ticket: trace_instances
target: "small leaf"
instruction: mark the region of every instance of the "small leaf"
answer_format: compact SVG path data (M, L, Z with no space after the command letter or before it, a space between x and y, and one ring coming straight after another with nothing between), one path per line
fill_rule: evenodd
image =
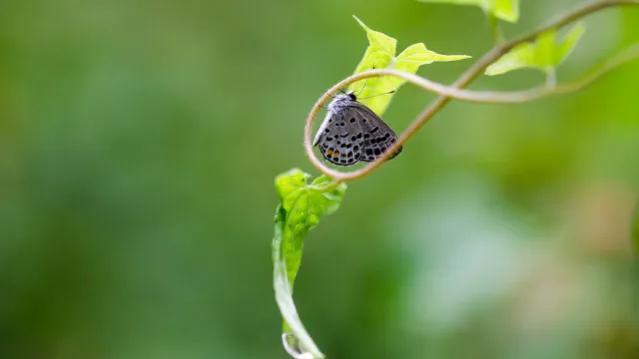
M291 193L302 188L306 184L308 179L311 176L307 174L298 169L293 169L289 171L276 177L275 184L277 190L280 198L283 202L283 199L288 197Z
M434 62L448 62L461 60L471 58L467 55L443 55L427 49L423 43L418 43L409 46L397 56L395 63L395 68L407 72L415 73L420 66L426 64L430 64Z
M371 29L355 16L354 17L366 32L369 41L369 45L362 59L356 68L355 73L373 69L382 69L391 68L415 74L421 65L439 62L455 61L470 58L465 55L442 55L427 49L423 43L414 44L408 47L399 55L395 56L397 40L380 32ZM354 83L348 89L354 91L360 100L377 114L381 116L390 103L392 95L382 95L396 90L404 84L405 80L392 76L371 78Z
M536 47L533 47L532 59L533 59L532 63L537 64L539 68L544 69L550 68L554 67L554 60L555 56L554 54L556 46L555 43L556 33L554 29L543 33L538 36L536 43Z
M584 23L578 23L568 32L558 47L555 62L557 65L563 62L570 54L576 46L579 41L585 32L586 28Z
M513 48L506 54L501 57L487 68L485 72L486 75L493 76L503 74L521 68L527 67L534 62L534 47L532 43L523 43Z
M310 176L298 169L294 169L276 177L275 184L280 197L283 209L287 212L287 229L291 230L294 236L304 235L318 223L320 217L332 213L338 208L346 188L345 184L341 184L331 189L325 189L332 181L328 176L321 176L316 179L309 185L307 182Z
M492 64L486 69L485 74L491 76L503 74L517 69L530 68L547 71L556 67L562 63L572 51L582 36L585 31L585 24L579 23L570 30L562 40L558 39L554 29L540 34L534 42L523 43L515 47Z
M395 54L397 41L393 38L383 33L371 29L358 18L353 16L355 19L366 32L369 43L363 58L357 67L356 72L360 72L366 69L377 68L386 68L391 62Z
M333 213L338 209L346 190L346 185L342 183L336 183L327 176L321 176L309 183L310 176L298 169L293 169L276 177L275 186L282 203L277 207L275 215L275 232L272 244L272 251L274 270L273 284L277 303L284 320L284 332L288 335L285 339L289 346L293 346L314 358L323 358L323 354L319 350L305 329L299 317L292 298L293 286L302 258L303 241L309 231L318 224L321 217Z
M503 20L513 23L517 22L519 17L519 0L493 0L490 8L490 12L496 17Z
M513 23L518 21L519 15L519 0L418 0L427 3L446 3L460 5L471 5L481 7L486 13L501 19Z

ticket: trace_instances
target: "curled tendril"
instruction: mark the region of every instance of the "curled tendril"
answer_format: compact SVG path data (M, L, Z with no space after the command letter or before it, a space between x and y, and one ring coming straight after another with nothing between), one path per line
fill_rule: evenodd
M575 81L551 86L542 86L520 91L472 91L463 89L481 74L488 66L517 45L531 40L540 34L551 29L557 29L570 24L588 15L610 7L626 5L639 5L639 0L601 0L587 3L559 17L555 20L514 40L500 43L482 57L465 72L450 87L416 75L391 69L371 70L352 75L336 84L324 93L316 102L307 116L304 134L305 151L310 161L318 170L331 177L337 182L351 181L368 175L403 145L429 120L452 99L485 103L519 103L535 100L543 97L577 91L589 85L605 74L629 61L639 58L639 44L634 45L607 60L583 77ZM394 76L399 77L423 89L440 95L432 104L425 108L398 138L396 142L374 161L362 168L351 172L341 172L326 166L314 153L311 139L314 119L330 98L340 90L357 81L368 78L382 76Z
M302 352L300 348L296 345L294 345L289 342L289 338L294 338L289 334L283 333L281 338L283 347L290 356L295 359L314 359L315 357L309 352Z

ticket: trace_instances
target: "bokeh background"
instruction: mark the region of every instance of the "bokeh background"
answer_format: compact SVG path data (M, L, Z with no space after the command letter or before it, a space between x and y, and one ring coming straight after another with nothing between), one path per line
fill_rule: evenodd
M392 0L319 1L85 0L8 0L0 8L0 358L286 358L279 339L280 320L272 294L270 241L275 204L274 176L294 166L316 174L302 153L302 122L311 105L324 90L353 71L366 46L365 35L350 15L356 14L370 26L398 38L400 49L419 40L435 51L480 56L492 43L480 9ZM402 154L368 178L351 184L341 209L309 235L295 297L302 316L321 349L331 358L637 358L639 351L639 266L630 241L631 220L639 192L639 63L626 65L583 92L521 105L450 104L410 142ZM639 41L639 9L612 9L588 18L585 38L559 72L559 80L573 78L625 45ZM384 118L399 132L434 96L406 85L396 96ZM579 1L522 1L520 23L504 25L506 35L518 35ZM503 77L481 79L472 88L514 90L543 82L541 73L522 71ZM419 73L437 81L452 82L472 61L427 65Z

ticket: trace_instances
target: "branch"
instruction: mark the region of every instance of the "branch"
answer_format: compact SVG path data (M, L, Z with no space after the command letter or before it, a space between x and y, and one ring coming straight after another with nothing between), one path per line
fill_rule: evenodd
M310 161L318 170L331 177L337 182L348 181L364 177L380 166L383 162L403 145L415 134L440 110L453 98L467 101L504 103L524 102L555 94L560 94L578 90L588 85L604 74L626 62L639 56L639 46L635 45L605 63L589 75L578 81L550 88L542 87L522 91L506 92L487 91L486 92L462 90L484 72L485 68L519 44L533 39L542 33L554 28L560 28L570 24L586 16L606 8L625 5L639 5L639 0L601 0L587 3L559 17L555 20L516 39L498 45L484 55L468 69L450 87L423 78L416 75L389 69L367 71L350 76L332 87L321 96L312 108L306 120L304 143L306 153ZM317 158L313 150L312 141L312 123L322 107L338 91L349 84L365 78L382 76L389 75L400 77L424 89L437 93L440 96L421 112L411 124L399 137L397 141L378 158L363 168L350 172L341 172L327 166Z
M609 72L639 57L639 43L636 43L607 59L581 78L575 81L556 85L544 85L526 90L510 91L482 91L466 90L453 86L448 86L411 73L390 69L367 70L350 76L341 81L328 91L330 95L327 100L339 90L347 87L351 84L369 78L387 76L393 76L401 78L425 90L443 96L458 100L482 103L517 103L530 101L548 96L572 92L582 89Z

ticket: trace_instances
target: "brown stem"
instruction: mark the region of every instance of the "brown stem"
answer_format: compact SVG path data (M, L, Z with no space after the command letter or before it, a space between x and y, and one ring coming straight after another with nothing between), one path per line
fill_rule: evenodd
M329 168L316 157L313 148L311 139L312 133L312 122L323 105L329 100L331 96L344 86L357 80L368 77L379 76L376 72L393 71L391 70L376 70L354 75L340 82L325 92L315 104L307 117L305 131L305 151L311 162L317 169L339 182L344 181L349 181L363 177L369 174L378 167L390 156L394 153L414 135L440 110L454 97L459 97L473 93L466 91L460 91L481 75L488 66L517 45L532 40L540 34L549 30L563 27L593 13L610 7L626 5L639 5L639 0L600 0L587 3L530 32L510 41L497 45L485 54L467 70L449 87L434 83L424 79L417 80L408 76L393 74L414 83L418 81L433 86L431 90L441 94L429 106L425 108L399 137L397 142L383 153L379 158L360 169L350 172L342 172ZM541 91L533 90L531 97L530 93L524 94L533 98L538 98ZM529 99L524 97L524 101Z

